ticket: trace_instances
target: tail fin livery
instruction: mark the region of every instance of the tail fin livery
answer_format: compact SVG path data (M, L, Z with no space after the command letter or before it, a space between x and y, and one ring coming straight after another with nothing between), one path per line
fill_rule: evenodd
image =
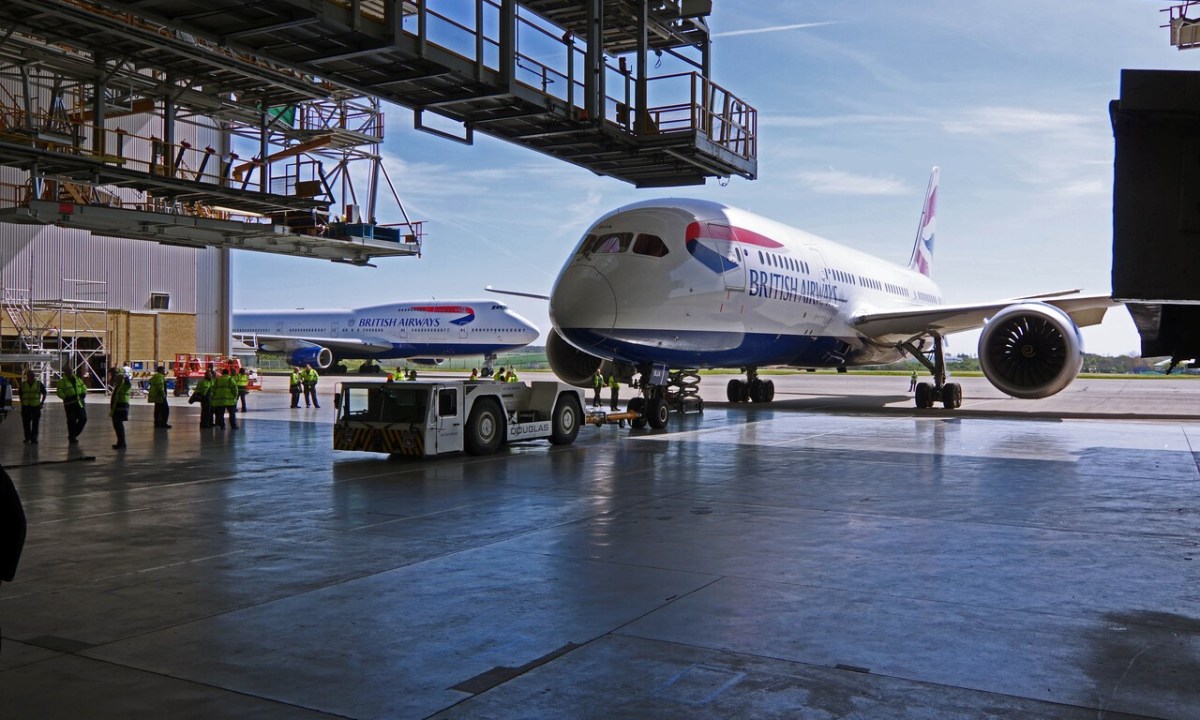
M936 200L940 169L935 166L932 170L925 198L920 221L909 265L910 269L930 278L932 271L932 257L933 253L936 215Z

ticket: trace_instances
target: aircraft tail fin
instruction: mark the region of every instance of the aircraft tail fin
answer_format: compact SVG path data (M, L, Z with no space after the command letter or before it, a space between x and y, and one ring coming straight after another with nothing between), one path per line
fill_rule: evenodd
M909 269L928 277L932 276L932 259L933 253L936 216L936 201L940 170L936 165L932 170L925 198L919 225L909 265Z

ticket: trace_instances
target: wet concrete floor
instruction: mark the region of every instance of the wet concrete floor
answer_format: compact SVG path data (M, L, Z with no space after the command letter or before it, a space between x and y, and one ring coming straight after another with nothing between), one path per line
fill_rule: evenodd
M1200 479L1193 444L1200 444L1200 385L1192 381L1080 381L1052 400L1030 403L1004 399L982 381L967 379L962 411L914 411L902 377L800 375L778 379L774 407L723 404L724 378L704 378L705 413L674 418L667 431L586 427L574 445L514 444L495 456L410 460L331 450L332 407L292 410L273 378L236 431L198 430L196 409L174 398L171 430L153 430L149 404L133 408L129 450L114 451L103 398L95 398L80 445L66 444L61 406L49 405L37 449L22 444L17 414L0 425L0 461L15 479L30 519L28 544L15 582L0 587L0 717L17 719L134 718L1200 718Z

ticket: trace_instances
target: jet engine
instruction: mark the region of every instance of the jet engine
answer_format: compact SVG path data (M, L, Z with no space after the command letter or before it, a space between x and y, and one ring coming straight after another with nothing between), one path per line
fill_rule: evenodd
M333 361L332 352L327 348L314 344L307 344L303 346L293 350L288 355L288 363L295 367L303 367L311 364L315 369L322 370L329 368Z
M604 364L603 359L589 354L572 346L558 334L557 330L551 329L547 336L546 353L548 362L555 375L562 381L578 387L592 388L592 374Z
M1068 386L1078 374L1082 365L1082 340L1077 326L1067 313L1054 306L1038 302L1027 302L1006 307L991 318L984 327L979 339L978 354L983 375L998 389L1011 396L1024 399L1044 398L1059 392Z
M427 366L439 366L445 363L445 358L410 358L409 362L416 364Z

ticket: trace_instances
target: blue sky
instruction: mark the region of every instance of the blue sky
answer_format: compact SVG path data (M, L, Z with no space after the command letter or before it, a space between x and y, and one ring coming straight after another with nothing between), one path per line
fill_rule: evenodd
M1200 50L1180 52L1170 46L1163 3L1146 0L1012 0L984 5L941 0L804 3L788 0L717 0L709 25L714 34L713 79L759 110L759 178L668 190L643 190L478 134L470 148L413 130L410 111L389 106L384 151L389 174L410 217L427 221L423 258L380 259L374 269L238 251L234 260L234 308L345 307L404 300L485 297L485 285L547 293L560 267L591 220L626 202L675 195L720 200L899 263L907 263L930 167L941 166L934 274L948 302L983 301L1074 288L1105 294L1110 291L1112 142L1107 103L1118 96L1121 68L1200 69ZM1114 310L1102 326L1084 330L1086 350L1109 354L1137 352L1138 337L1125 310ZM545 332L550 326L544 302L511 297L504 300ZM975 334L952 335L950 351L975 353ZM381 196L381 222L400 220L398 210Z

